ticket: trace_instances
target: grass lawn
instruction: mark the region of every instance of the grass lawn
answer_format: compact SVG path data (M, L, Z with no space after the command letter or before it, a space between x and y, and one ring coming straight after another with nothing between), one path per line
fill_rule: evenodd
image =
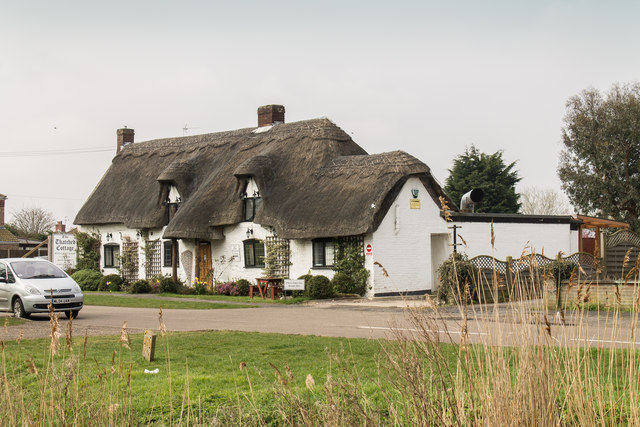
M26 321L25 319L21 319L7 316L8 317L3 316L0 320L0 326L4 327L5 326L10 326L19 325L25 323Z
M255 305L243 304L232 304L192 301L175 301L162 299L139 297L134 298L126 296L128 294L94 294L87 291L84 295L84 301L85 305L113 306L118 307L162 308L165 309L222 309L255 307Z
M61 340L61 353L49 363L49 340L32 340L17 342L5 342L4 357L9 382L21 384L24 395L20 399L30 403L32 412L37 410L45 376L58 380L51 385L53 398L69 379L69 365L74 362L76 386L82 387L79 398L90 402L94 400L100 405L110 405L116 402L123 408L130 402L131 416L135 423L166 422L170 410L169 377L170 373L174 415L186 400L185 394L188 389L192 409L203 416L212 417L221 408L228 408L238 404L249 409L254 401L259 407L260 416L267 420L274 412L274 390L277 383L277 375L270 363L276 366L291 385L286 365L294 377L294 381L309 398L323 396L323 387L328 375L337 376L341 367L331 359L330 354L338 355L351 367L356 367L363 376L375 377L377 370L377 356L380 352L380 343L373 340L233 332L195 332L191 333L172 333L165 337L157 336L155 362L148 362L142 358L143 335L131 335L131 350L121 347L119 336L89 337L85 345L82 337L74 337L71 353L65 346L63 336ZM376 384L366 379L363 383L366 392L375 398ZM313 392L307 390L304 383L309 373L317 384ZM145 369L152 371L158 368L159 374L144 374ZM458 353L452 345L451 350L452 358ZM34 374L33 364L39 373ZM241 363L247 365L241 370ZM127 392L128 381L131 389Z
M469 354L470 381L475 385L477 380L494 384L490 390L500 392L504 378L514 382L513 388L507 388L505 414L521 406L520 386L527 397L530 391L540 392L538 369L547 366L537 358L529 359L532 348L504 348L504 358L496 358L496 349L473 345L461 354L459 346L441 343L429 346L427 353L415 352L412 344L385 341L239 332L202 332L174 333L156 338L156 361L148 362L142 358L143 337L139 334L130 336L130 349L121 346L121 336L82 337L78 330L69 351L62 331L59 355L50 356L50 339L5 341L1 351L0 370L5 375L0 390L0 412L6 425L22 425L27 417L46 425L68 424L71 418L77 424L110 425L137 424L183 425L188 413L192 424L209 425L216 422L222 425L281 425L284 417L293 416L289 424L298 425L301 421L294 408L316 408L320 405L341 408L346 412L330 409L327 413L348 414L346 419L315 419L314 424L346 425L363 424L358 414L364 411L371 424L412 424L412 413L397 415L388 413L389 401L396 409L421 407L425 399L439 411L442 403L460 393L473 392L469 399L479 402L489 396L483 388L465 387L467 376L463 373L459 384L454 378L461 367L458 362L460 355ZM614 424L628 420L630 400L627 386L617 389L628 374L629 359L637 360L639 355L625 350L591 349L587 351L563 350L550 346L543 354L561 354L559 366L543 371L554 384L558 375L560 395L551 398L561 400L568 389L582 397L592 396L582 388L570 386L588 379L590 389L597 394L604 393L603 402L611 400L612 416L607 405L602 408L607 420ZM392 347L403 349L401 358L393 357L393 368L384 351ZM508 371L497 385L491 382L495 374L489 365ZM580 425L570 411L567 425ZM489 413L496 402L488 399Z

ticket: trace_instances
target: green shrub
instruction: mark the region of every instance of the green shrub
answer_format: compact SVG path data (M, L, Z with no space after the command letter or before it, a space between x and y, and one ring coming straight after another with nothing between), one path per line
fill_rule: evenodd
M153 289L152 288L148 281L144 280L138 280L131 285L131 290L130 292L134 294L151 293Z
M87 291L94 291L98 290L103 275L99 272L91 269L77 270L71 277L78 283L82 290Z
M100 291L111 291L116 292L122 290L123 284L124 284L124 280L120 275L116 274L110 274L102 277L98 289Z
M331 280L333 287L335 292L344 294L349 293L353 293L347 290L352 287L353 282L349 276L344 273L337 272Z
M154 278L158 284L158 292L163 293L178 293L178 290L182 285L181 281L175 282L171 276L161 276Z
M178 289L177 293L183 295L196 295L196 291L195 287L181 285Z
M307 280L305 278L305 286L308 296L314 299L325 299L333 297L334 293L333 291L333 287L330 280L327 277L320 275L314 276Z
M439 266L437 271L439 275L440 281L437 294L439 299L452 303L462 299L467 302L477 298L477 270L465 254L456 253L452 253L450 257Z
M337 272L332 279L332 284L335 292L343 294L358 294L356 295L364 296L367 290L367 282L369 274L368 270L361 268L352 272L352 275L348 275L347 273Z
M243 296L249 296L250 292L250 288L251 284L248 280L244 279L240 279L236 281L236 285L238 290L238 295Z
M576 267L575 263L570 261L559 259L555 259L551 264L550 272L557 286L563 281L567 280L570 278L573 271Z
M292 291L290 291L292 297L295 297L308 296L308 286L309 278L310 280L313 276L313 275L309 273L298 277L298 280L304 280L305 282L305 290L303 291L298 290Z
M76 269L81 270L89 269L92 270L99 271L100 259L100 236L95 233L78 232L75 236L77 243L77 256Z
M362 251L362 245L356 241L339 241L336 245L335 260L333 269L338 277L333 282L335 291L339 293L364 295L367 291L369 272L364 266L364 255Z

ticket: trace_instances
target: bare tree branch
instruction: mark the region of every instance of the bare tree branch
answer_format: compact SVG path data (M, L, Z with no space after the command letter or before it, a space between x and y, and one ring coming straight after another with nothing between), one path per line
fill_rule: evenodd
M539 188L534 186L524 188L520 195L521 206L520 211L522 214L543 215L568 215L573 212L565 196L556 190L549 188Z
M12 219L11 223L23 236L33 236L46 233L46 232L51 230L55 224L55 219L52 213L41 208L37 207L28 207L12 213Z

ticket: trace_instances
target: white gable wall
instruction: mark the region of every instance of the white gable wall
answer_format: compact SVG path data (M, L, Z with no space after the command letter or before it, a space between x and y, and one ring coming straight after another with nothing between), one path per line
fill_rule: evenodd
M448 232L446 223L440 215L440 208L433 200L422 183L418 178L410 177L403 186L377 230L373 234L371 241L373 255L367 255L367 262L373 270L373 294L426 291L434 288L433 274L432 257L431 249L432 235L444 235ZM412 191L417 189L420 202L420 209L411 209ZM438 243L438 253L442 252L442 244ZM382 266L386 270L388 277L384 274ZM375 261L383 266L373 265Z

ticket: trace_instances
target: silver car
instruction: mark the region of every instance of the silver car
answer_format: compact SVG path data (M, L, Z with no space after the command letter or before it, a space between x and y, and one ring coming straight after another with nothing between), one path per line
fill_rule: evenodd
M67 317L76 317L83 306L84 299L81 289L73 279L57 266L45 260L24 258L11 258L7 259L0 259L0 311L13 311L15 317L26 317L34 313L47 313L51 304L56 312L64 312Z

